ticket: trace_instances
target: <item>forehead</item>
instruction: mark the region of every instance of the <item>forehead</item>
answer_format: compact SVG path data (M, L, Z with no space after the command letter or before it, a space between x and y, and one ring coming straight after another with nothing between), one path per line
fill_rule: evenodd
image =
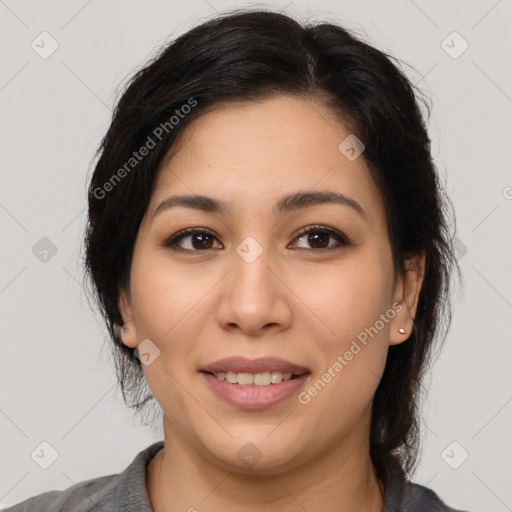
M351 133L350 128L329 109L316 100L280 95L256 102L239 102L216 105L194 120L182 130L159 168L151 204L153 207L172 193L213 195L234 204L250 202L255 209L262 208L269 209L281 196L301 190L329 189L347 195L364 204L377 215L383 213L383 205L363 156L351 161L338 147Z

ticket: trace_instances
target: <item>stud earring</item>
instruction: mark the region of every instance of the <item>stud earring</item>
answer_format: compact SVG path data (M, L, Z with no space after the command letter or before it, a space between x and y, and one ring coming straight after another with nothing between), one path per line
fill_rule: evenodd
M124 326L118 325L116 325L117 332L118 332L120 336L122 334L128 332L128 328Z
M406 333L405 329L401 328L398 329L398 330L401 334L405 334Z

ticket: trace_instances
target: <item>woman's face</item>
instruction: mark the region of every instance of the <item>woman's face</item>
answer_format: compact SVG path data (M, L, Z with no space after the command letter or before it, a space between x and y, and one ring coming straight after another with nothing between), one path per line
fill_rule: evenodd
M204 460L224 468L239 471L284 471L318 456L342 452L347 456L367 448L372 399L383 371L389 345L405 341L409 336L417 298L422 275L411 272L406 282L394 278L384 205L363 158L358 156L350 132L321 103L285 96L278 96L261 102L232 104L212 111L195 120L181 134L157 176L156 187L135 243L129 294L121 294L120 307L129 332L123 335L125 345L139 348L148 385L164 413L165 434L184 443ZM235 356L251 359L274 356L308 369L308 374L300 379L299 387L276 402L242 401L254 392L241 384L219 383L228 390L228 400L219 395L203 368L223 358ZM226 211L208 211L181 205L155 210L169 196L202 195L227 204ZM329 192L347 197L345 202L288 201L279 209L283 197L299 193ZM165 242L185 228L197 228L198 234L188 234L170 246ZM283 383L267 385L261 394L266 396ZM301 230L317 225L309 235ZM334 235L321 230L323 226L334 231ZM397 332L402 326L408 334Z

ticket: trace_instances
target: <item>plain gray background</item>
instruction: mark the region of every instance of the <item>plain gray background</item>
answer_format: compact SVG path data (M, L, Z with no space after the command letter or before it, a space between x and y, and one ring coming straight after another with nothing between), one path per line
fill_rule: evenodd
M80 247L86 215L86 183L93 154L109 124L116 88L150 57L158 47L218 11L238 6L261 6L284 10L295 17L338 22L365 37L370 43L412 65L417 71L407 73L432 98L433 110L429 126L435 158L456 208L459 260L464 276L464 295L455 298L453 322L444 349L436 363L424 409L423 454L414 481L431 487L450 505L473 511L512 511L512 450L511 321L512 315L512 197L511 152L512 72L510 67L512 6L511 0L453 1L288 1L259 4L219 0L161 1L28 1L0 0L2 63L0 77L2 187L0 193L1 252L0 303L2 318L1 400L0 405L1 452L0 505L7 506L52 489L63 489L85 479L122 472L138 452L164 435L139 425L122 406L103 324L90 310L82 286ZM58 459L44 470L30 456L45 441L58 452ZM58 251L43 261L37 255L41 238L48 238ZM40 55L58 44L51 56Z

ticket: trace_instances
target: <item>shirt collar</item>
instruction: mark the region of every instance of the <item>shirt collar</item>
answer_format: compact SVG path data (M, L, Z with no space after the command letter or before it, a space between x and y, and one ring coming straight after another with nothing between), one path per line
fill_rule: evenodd
M164 441L159 441L154 443L139 453L125 471L120 474L120 479L116 491L114 501L115 505L114 512L153 512L147 491L146 478L146 472L147 466L151 460L164 446Z
M164 441L159 441L154 443L136 455L132 462L121 475L117 486L114 499L116 512L153 512L147 491L146 470L149 463L153 458L164 446ZM383 512L396 512L402 510L406 499L409 486L400 467L396 463L392 469L390 478L385 491Z

